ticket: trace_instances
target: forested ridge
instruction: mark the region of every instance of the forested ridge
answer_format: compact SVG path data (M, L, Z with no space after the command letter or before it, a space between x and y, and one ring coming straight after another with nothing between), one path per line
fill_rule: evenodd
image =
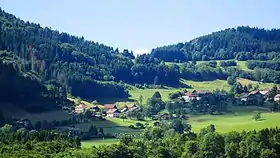
M63 32L59 32L46 27L44 28L37 24L23 21L8 13L0 9L0 51L9 56L19 70L25 74L33 74L33 77L40 83L46 85L59 85L63 91L76 97L93 100L104 98L128 98L129 95L123 83L135 85L142 84L150 84L176 86L180 85L180 78L195 80L204 80L225 79L230 75L255 80L260 80L260 76L264 76L263 81L279 83L280 80L270 75L277 73L276 69L264 71L259 69L257 74L251 73L229 67L222 68L217 66L217 63L211 62L204 64L195 64L199 60L224 59L251 60L264 60L279 59L279 30L275 29L271 30L267 30L247 27L239 27L235 29L228 29L197 38L189 42L153 49L151 54L146 54L135 57L132 52L126 49L119 51L118 49L95 42L86 40L82 37L73 36ZM193 61L186 63L180 67L175 64L167 64L163 61ZM262 68L268 68L271 66L262 66ZM231 65L234 63L225 63Z
M20 59L18 63L22 71L36 73L42 83L56 82L62 85L66 90L70 94L84 98L91 99L119 97L120 98L127 98L128 94L119 82L147 84L154 83L156 77L160 79L155 82L162 84L178 84L179 77L170 80L171 76L179 76L178 69L162 64L152 58L143 56L138 58L133 63L134 56L132 52L126 49L121 52L117 49L95 42L86 40L82 37L78 37L52 30L49 28L43 28L38 24L23 21L17 18L13 15L0 10L0 50L9 52L15 57Z
M279 58L280 46L280 29L274 29L268 30L264 29L241 26L242 27L232 28L216 32L208 35L202 36L188 42L165 46L153 49L151 55L156 58L166 61L187 61L216 60L235 59L242 60L248 60L252 59L261 60L266 60L275 58Z

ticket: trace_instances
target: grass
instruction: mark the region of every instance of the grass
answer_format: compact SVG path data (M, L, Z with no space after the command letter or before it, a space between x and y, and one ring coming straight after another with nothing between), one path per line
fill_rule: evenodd
M232 112L222 115L190 115L190 119L186 121L192 125L192 130L195 132L199 132L201 129L206 127L211 124L215 125L216 131L222 133L227 133L233 131L239 131L259 130L265 128L270 128L275 127L279 125L278 120L280 120L280 113L272 113L266 108L250 106L251 107L235 107L229 110ZM109 120L101 122L96 121L95 124L97 126L104 127L104 131L109 133L116 132L131 134L139 134L144 131L140 130L126 129L124 126L122 130L120 127L112 127L118 125L123 125L123 126L136 123L137 121L132 120L128 120L122 121L123 119L113 118ZM119 142L119 139L96 139L98 140L82 141L82 147L89 147L94 146L115 144ZM261 111L262 118L258 121L253 120L252 118L255 111ZM151 126L151 122L150 123Z
M93 146L108 145L115 144L119 143L120 140L118 139L114 139L114 138L112 139L96 139L87 141L83 141L81 142L81 146L84 148L89 148Z
M71 115L61 110L56 110L58 111L54 111L39 113L32 114L30 113L26 113L22 116L21 117L21 118L25 118L29 119L32 123L36 123L34 122L39 121L45 120L49 122L53 121L54 120L60 121L65 120L67 120L71 118Z
M240 61L232 59L237 63L237 67L238 67L243 70L246 71L254 71L249 69L248 69L246 65L246 61ZM166 62L167 65L175 64L181 67L183 64L184 63L178 63L170 62ZM218 66L220 62L223 61L231 61L229 60L213 60L211 61L216 61L218 64ZM208 61L197 61L197 65L198 64L206 62L210 62Z
M276 84L272 83L263 83L256 81L249 80L247 79L238 79L237 81L241 83L242 85L246 85L251 84L254 86L258 85L260 88L260 89L267 88L271 88Z
M222 80L206 81L197 81L187 80L183 80L183 83L187 84L192 86L193 89L204 90L213 91L217 89L223 89L229 91L230 89L230 85L228 85L226 80Z
M150 126L152 122L148 121L141 121L126 119L122 120L121 118L105 118L108 120L99 121L95 121L80 123L75 125L75 127L79 128L83 131L88 131L91 125L93 125L97 127L98 128L103 128L104 132L110 134L114 135L123 133L122 134L126 133L127 134L131 134L136 136L143 132L143 130L141 129L132 129L127 127L130 125L134 125L138 122L139 122L145 125L147 122Z
M259 129L274 127L279 126L278 120L280 119L280 113L271 113L267 111L268 110L263 108L247 107L242 107L240 108L235 108L234 112L233 113L222 115L203 115L191 116L189 120L188 121L192 126L192 127L195 132L199 132L200 130L201 129L211 124L215 125L217 133L218 132L223 133L227 133L232 131L255 130L261 130ZM263 111L262 116L262 118L258 121L256 121L252 119L253 115L253 111L256 111L254 110Z

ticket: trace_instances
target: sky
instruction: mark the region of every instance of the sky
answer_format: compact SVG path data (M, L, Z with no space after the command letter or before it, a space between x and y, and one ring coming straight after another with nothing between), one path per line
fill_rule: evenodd
M139 54L147 52L153 48L165 45L175 44L181 42L186 42L194 38L217 31L238 26L248 26L264 28L280 28L280 0L0 0L0 7L6 11L13 14L23 20L38 23L43 27L47 27L74 35L83 37L90 40L111 46L120 50L125 49L129 49Z

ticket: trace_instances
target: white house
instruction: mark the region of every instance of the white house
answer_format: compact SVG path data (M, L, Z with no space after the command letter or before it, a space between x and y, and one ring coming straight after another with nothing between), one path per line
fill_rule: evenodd
M196 100L200 100L202 98L198 96L198 95L190 93L185 93L185 95L181 97L186 101L184 102L189 102L196 99Z
M277 94L274 98L275 103L276 102L279 102L280 100L280 94Z

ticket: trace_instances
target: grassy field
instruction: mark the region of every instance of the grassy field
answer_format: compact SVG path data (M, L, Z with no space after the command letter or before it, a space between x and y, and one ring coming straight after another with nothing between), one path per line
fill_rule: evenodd
M259 129L274 127L279 126L280 113L272 113L267 110L269 109L258 107L234 107L231 112L223 115L190 115L190 119L186 121L191 124L193 132L199 132L201 129L206 127L211 124L214 124L217 132L223 133L227 133L232 131L236 131L261 130ZM107 122L100 123L95 125L104 127L104 131L108 132L110 133L110 130L114 132L119 132L135 134L134 132L138 131L138 134L142 132L141 130L135 131L131 129L122 131L117 127L112 127L117 124L118 125L126 125L133 124L138 121L128 120L124 121L115 118L110 120L111 123ZM94 145L98 146L103 144L106 145L117 143L120 141L117 139L107 139L103 140L99 138L98 140L94 140L82 142L82 147L90 147ZM258 111L262 112L262 118L258 121L253 120L252 118L255 111ZM107 131L106 131L106 127L111 127L113 128L107 128ZM153 123L149 121L150 125Z
M243 70L246 71L253 71L249 69L248 69L246 65L246 61L243 61L233 60L236 61L237 65L237 67L238 67ZM178 63L170 62L166 62L167 65L175 64L181 67L183 64L184 63ZM222 61L230 61L228 60L213 60L216 61L218 64ZM210 62L208 61L197 61L197 64L206 62Z
M121 140L117 139L94 139L96 140L83 141L81 142L81 146L84 148L89 148L93 146L107 145L116 144Z
M217 89L223 89L229 91L230 89L230 85L228 85L226 80L222 80L206 81L197 81L187 80L183 80L183 83L193 86L191 87L194 89L202 90L213 91Z
M232 131L255 130L259 130L265 128L274 127L279 126L278 120L280 120L280 113L272 113L267 111L267 109L264 109L252 107L243 107L241 108L235 108L233 112L233 113L222 115L215 115L217 116L209 115L205 115L191 116L189 120L188 121L192 126L192 127L195 132L199 132L200 130L201 129L211 124L214 124L216 128L217 132L226 133ZM255 110L262 111L262 118L258 121L256 121L252 119Z
M258 85L260 88L260 89L265 88L271 88L276 84L272 83L263 83L255 81L244 79L238 79L237 81L241 83L242 85L246 85L251 84L254 86Z

